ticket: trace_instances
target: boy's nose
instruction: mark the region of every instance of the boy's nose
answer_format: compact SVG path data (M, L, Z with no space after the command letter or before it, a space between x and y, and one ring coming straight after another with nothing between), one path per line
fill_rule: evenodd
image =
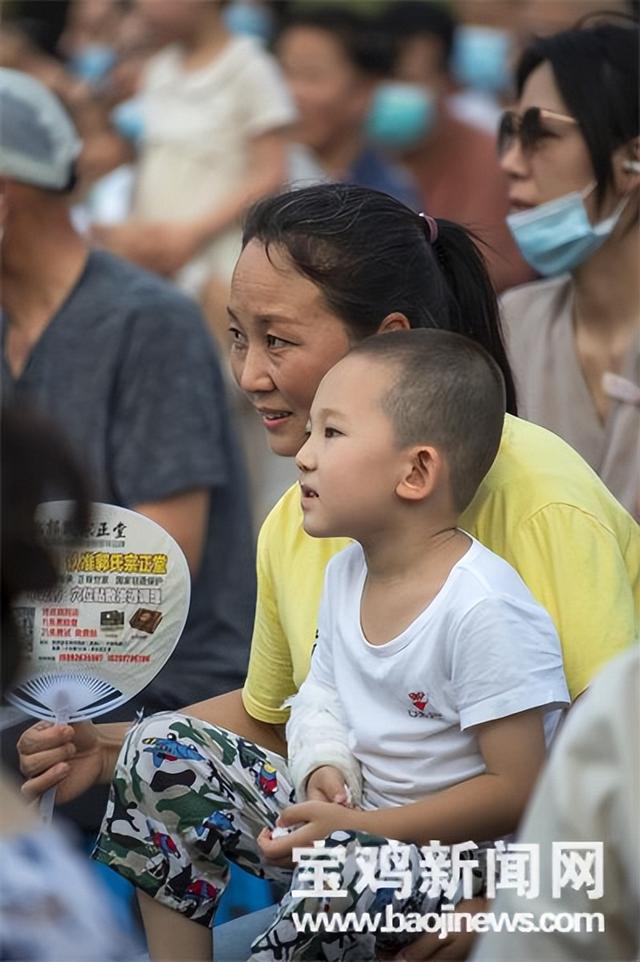
M295 458L296 466L300 472L307 472L312 469L313 461L311 438L308 438L299 450Z

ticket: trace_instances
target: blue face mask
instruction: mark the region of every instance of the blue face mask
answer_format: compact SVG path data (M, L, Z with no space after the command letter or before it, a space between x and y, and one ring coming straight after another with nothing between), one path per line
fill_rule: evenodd
M590 185L583 191L570 193L554 200L508 216L506 220L510 230L524 258L533 269L545 276L553 276L570 271L586 260L603 244L613 231L628 200L624 198L609 217L594 225L590 223L583 199L593 191L595 185Z
M376 90L366 122L366 133L371 142L387 148L401 150L409 148L419 143L433 127L436 117L436 106L434 94L427 88L414 84L389 81L380 84Z
M496 95L503 93L510 88L512 80L510 67L511 37L507 31L484 26L464 25L456 29L452 58L452 70L460 85Z
M102 82L116 62L116 54L112 47L105 44L87 44L73 55L70 62L70 66L73 72L81 79L92 85L97 86Z
M121 102L111 111L110 118L112 123L120 135L125 139L130 141L134 144L141 140L144 133L144 118L140 98L134 97Z
M233 34L253 37L266 44L271 38L274 30L273 20L269 12L261 3L249 2L245 0L237 0L223 9L223 19L228 30Z

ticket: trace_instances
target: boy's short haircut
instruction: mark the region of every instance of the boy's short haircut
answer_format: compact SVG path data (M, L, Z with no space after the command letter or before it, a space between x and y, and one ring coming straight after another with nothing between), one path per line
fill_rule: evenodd
M506 404L504 379L496 362L479 344L461 335L436 329L417 329L372 336L356 346L351 353L379 361L395 369L393 385L381 398L382 408L392 421L399 445L429 444L442 450L449 464L452 495L456 509L461 513L468 506L497 454L503 429Z

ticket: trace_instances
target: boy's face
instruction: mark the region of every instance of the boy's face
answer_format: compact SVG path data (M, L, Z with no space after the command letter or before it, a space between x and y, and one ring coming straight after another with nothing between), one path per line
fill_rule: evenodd
M321 381L311 407L308 438L295 459L300 472L301 497L305 532L316 537L343 536L365 541L386 530L389 520L389 511L395 501L395 489L407 464L407 452L398 447L391 420L382 410L380 400L393 384L394 372L391 366L369 359L347 357L330 370Z

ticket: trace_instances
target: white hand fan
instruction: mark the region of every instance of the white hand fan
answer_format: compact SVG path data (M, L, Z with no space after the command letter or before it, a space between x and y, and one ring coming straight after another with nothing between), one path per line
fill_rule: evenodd
M187 563L176 541L155 522L130 510L106 504L92 504L90 529L80 535L69 533L70 502L60 501L41 504L35 514L45 542L57 557L61 579L53 590L23 593L13 608L27 645L21 675L7 699L29 715L59 723L75 722L93 718L116 708L138 693L152 680L170 656L184 627L189 607L190 579ZM43 796L41 807L43 817L52 813L55 788Z

